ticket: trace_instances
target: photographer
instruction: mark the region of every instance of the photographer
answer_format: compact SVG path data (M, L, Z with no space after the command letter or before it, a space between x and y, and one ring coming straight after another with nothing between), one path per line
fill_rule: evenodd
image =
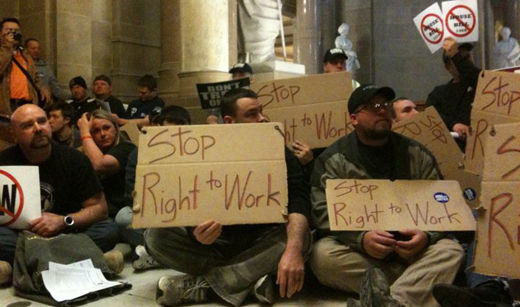
M23 51L22 44L22 38L19 21L15 18L4 18L1 23L0 48L0 113L5 114L10 114L18 107L24 104L31 103L37 104L45 101L50 103L50 91L46 88L42 87L37 75L34 63L30 55Z

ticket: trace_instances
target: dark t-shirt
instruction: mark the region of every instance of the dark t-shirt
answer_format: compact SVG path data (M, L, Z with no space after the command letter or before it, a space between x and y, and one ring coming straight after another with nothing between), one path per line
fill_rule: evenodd
M126 111L125 118L128 119L136 119L143 118L153 112L158 114L164 106L164 101L160 98L156 96L152 100L148 101L143 101L139 99L132 101L128 107Z
M107 154L113 156L118 160L120 167L118 172L107 176L101 176L101 183L105 192L109 211L109 216L113 218L121 208L132 204L132 197L125 197L125 170L129 155L136 147L135 145L129 142L121 142L108 150Z
M372 179L389 179L394 180L396 179L394 151L391 139L390 137L389 140L384 146L369 146L362 143L359 139L357 140L359 151L359 155L361 162Z
M109 96L105 101L107 101L109 104L111 112L117 114L119 118L124 118L126 112L122 103L119 99L113 96Z
M82 202L92 197L102 189L101 185L87 157L78 151L70 147L53 143L52 148L51 157L46 161L38 166L39 171L42 209L47 212L64 215L80 211L82 208ZM0 165L32 165L26 159L18 145L7 149L0 153Z

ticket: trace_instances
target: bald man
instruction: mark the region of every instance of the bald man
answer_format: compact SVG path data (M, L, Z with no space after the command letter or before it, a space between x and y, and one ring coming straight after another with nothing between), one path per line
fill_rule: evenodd
M31 221L28 230L44 237L51 237L63 233L74 233L81 232L87 235L104 251L110 250L118 240L118 229L116 225L107 219L107 206L101 185L87 157L81 153L67 146L51 142L51 128L45 111L33 104L26 104L16 109L11 118L11 128L16 145L5 150L0 153L0 165L31 165L38 166L41 196L42 216ZM0 285L9 284L11 277L8 269L12 265L15 251L18 231L5 227L0 227L0 281Z

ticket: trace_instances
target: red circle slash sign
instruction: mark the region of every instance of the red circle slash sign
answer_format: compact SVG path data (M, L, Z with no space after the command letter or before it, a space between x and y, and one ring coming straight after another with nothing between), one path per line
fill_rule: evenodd
M421 33L425 39L427 41L433 44L437 44L442 40L444 33L444 26L442 22L442 18L435 14L431 13L425 15L422 19L420 29L421 29Z
M445 21L447 30L453 35L457 37L463 37L467 36L472 33L472 32L475 27L476 22L476 18L475 14L472 9L465 5L457 5L452 8L446 15ZM461 19L459 15L465 15L469 16L470 22L466 22ZM458 32L451 27L462 27L460 32ZM455 14L454 10L459 10L459 14ZM452 23L458 23L457 26L450 24Z
M18 218L21 214L23 209L24 201L24 197L22 189L20 184L12 175L7 172L3 170L0 170L0 177L3 176L7 177L7 179L14 183L18 192L19 198L19 203L16 209L16 212L12 212L10 211L6 208L2 206L2 203L0 203L0 211L4 213L6 215L10 216L11 218L8 222L1 224L0 225L1 226L7 226L13 224Z

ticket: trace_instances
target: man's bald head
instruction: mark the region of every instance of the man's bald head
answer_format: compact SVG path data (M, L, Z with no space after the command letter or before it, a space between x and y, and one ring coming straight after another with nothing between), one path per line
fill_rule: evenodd
M33 156L37 156L45 151L43 158L45 158L45 152L50 154L51 140L51 128L44 110L33 104L27 104L21 106L14 111L11 117L11 127L15 141L20 147L27 158L34 162Z

